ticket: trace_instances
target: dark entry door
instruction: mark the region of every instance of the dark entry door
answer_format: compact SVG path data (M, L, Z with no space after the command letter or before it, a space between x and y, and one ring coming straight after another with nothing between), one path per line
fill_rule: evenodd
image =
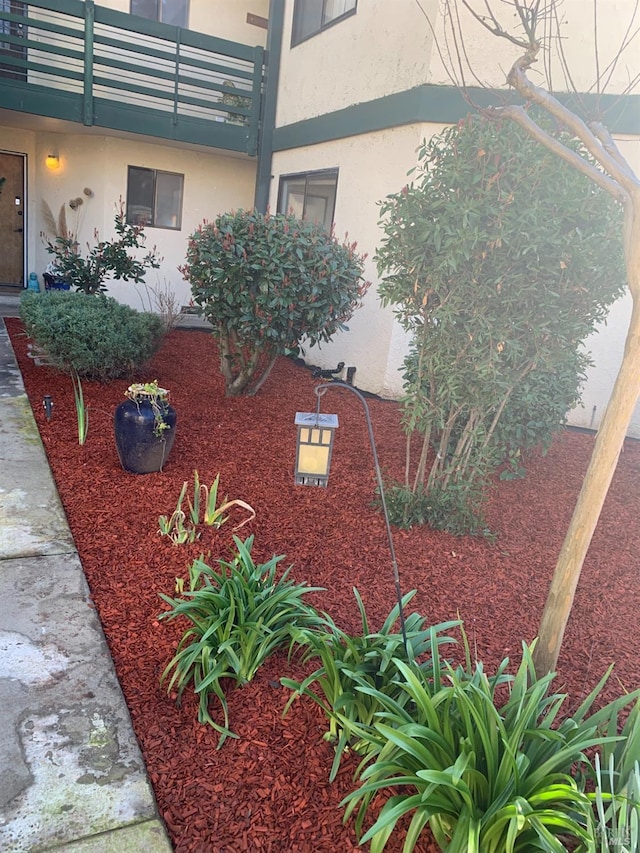
M24 155L0 152L0 286L18 289L24 285L24 185Z
M27 50L24 42L27 36L27 28L18 18L26 16L26 4L18 0L0 0L0 77L22 80L27 80L27 69L15 63L26 60L27 56ZM2 61L5 56L9 61Z

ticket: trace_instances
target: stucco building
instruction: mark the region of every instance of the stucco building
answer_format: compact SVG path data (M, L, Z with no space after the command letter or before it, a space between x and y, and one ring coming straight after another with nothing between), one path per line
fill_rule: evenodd
M56 215L61 205L80 197L82 204L66 212L81 241L112 233L114 208L121 197L132 221L145 222L149 245L156 244L164 258L161 268L146 276L150 287L170 288L185 305L190 293L177 268L184 260L188 235L203 221L231 208L257 206L293 210L334 225L338 237L347 233L368 256L366 276L376 283L373 255L380 236L378 202L405 184L421 141L467 113L468 106L450 79L444 21L438 0L105 0L101 6L81 0L0 1L0 173L9 177L0 196L0 236L6 249L0 270L1 283L20 289L31 270L41 276L50 258L43 245L43 200ZM373 286L345 332L311 356L315 364L355 366L357 386L388 397L399 396L406 339L390 308L382 309ZM608 324L589 342L596 364L584 389L583 406L569 414L571 423L597 427L621 359L631 297L614 305ZM636 170L640 170L640 96L625 90L640 68L637 45L613 70L604 100L605 119ZM593 23L579 0L568 0L563 6L564 53L577 89L589 93L594 75ZM504 77L518 49L463 19L468 58L484 84L504 89ZM635 4L629 0L600 0L598 65L605 70L623 39ZM138 308L149 306L146 289L114 281L110 293ZM559 91L564 89L560 58L556 55L547 71ZM640 408L630 431L640 437Z

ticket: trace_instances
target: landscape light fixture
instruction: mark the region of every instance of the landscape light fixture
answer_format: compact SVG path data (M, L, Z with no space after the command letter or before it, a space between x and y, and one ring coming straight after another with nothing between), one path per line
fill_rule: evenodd
M60 160L57 154L50 153L46 156L45 163L46 167L50 170L57 170L60 165Z
M394 582L399 612L399 619L405 652L409 659L409 654L399 574L386 502L384 489L375 442L369 408L365 398L354 386L338 380L317 385L314 390L317 399L316 412L297 412L295 416L295 424L298 428L296 453L295 480L296 485L309 485L327 487L332 454L334 433L338 426L338 417L334 414L324 414L320 412L320 402L322 397L330 389L345 389L356 395L362 404L365 415L380 498L385 524L392 565Z
M45 412L46 420L50 421L52 416L53 404L52 398L50 394L46 394L43 398L43 405Z
M318 411L312 413L304 412L296 412L295 423L298 429L296 456L295 481L297 485L312 485L326 487L328 482L332 454L334 433L338 426L338 416L333 414L320 414L319 409L320 396L318 399Z

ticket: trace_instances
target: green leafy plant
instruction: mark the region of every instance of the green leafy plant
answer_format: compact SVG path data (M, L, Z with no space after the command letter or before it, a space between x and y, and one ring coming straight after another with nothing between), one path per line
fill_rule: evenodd
M329 721L329 729L324 738L335 743L335 756L330 773L330 782L335 778L343 755L347 749L366 751L367 742L355 734L352 725L371 726L382 707L378 697L378 692L395 697L399 702L404 695L398 686L397 661L413 662L422 657L420 666L425 673L430 673L432 664L431 650L435 646L454 642L453 638L441 634L461 624L453 621L425 628L425 619L415 612L405 618L407 642L406 651L402 634L394 630L400 613L397 603L392 609L378 632L371 633L363 602L356 588L353 588L362 622L362 635L352 636L345 633L325 613L323 629L297 629L292 642L304 648L303 661L319 659L321 665L301 682L285 678L281 679L282 684L294 691L285 708L284 714L299 695L309 696L323 709ZM414 589L403 597L403 609L416 594ZM373 688L373 692L364 692L367 687Z
M46 354L50 364L67 373L86 379L94 379L104 382L129 375L148 360L160 345L164 332L160 318L152 314L141 313L102 294L92 297L79 293L52 291L41 293L25 291L21 297L20 312L27 332Z
M328 341L345 326L369 286L362 278L364 260L356 254L356 244L341 244L318 223L300 220L289 214L262 214L255 210L240 210L218 216L213 223L203 223L189 239L186 261L180 270L191 286L194 302L211 323L220 348L220 367L229 396L257 392L269 374L278 356L295 349L303 338L309 345Z
M606 744L596 753L593 770L587 768L589 779L596 788L591 797L597 815L597 848L600 853L639 853L640 849L640 699L635 702L620 731L621 737L619 741ZM608 726L608 734L615 735L620 728L618 719L612 716Z
M135 403L139 404L144 401L150 403L154 418L154 428L153 432L156 437L160 437L166 430L171 428L166 418L169 408L169 390L159 386L157 380L147 383L134 383L127 388L124 395Z
M389 483L385 490L385 497L390 517L397 526L408 529L415 525L428 524L437 529L444 530L458 536L469 534L480 535L489 539L493 538L493 533L481 522L481 511L483 500L483 483L479 478L471 485L452 484L445 488L434 486L428 491L421 487L414 491L404 483Z
M229 500L226 495L218 505L219 473L210 487L200 482L198 471L194 470L193 500L187 496L188 482L183 483L176 507L171 516L160 515L158 521L161 534L169 536L175 544L192 543L200 536L198 528L201 523L207 526L219 528L229 520L228 511L237 506L247 511L250 515L232 529L236 531L255 518L256 514L253 508L246 502L240 499ZM182 507L186 496L189 508L188 517Z
M76 375L72 374L71 378L73 383L74 397L77 419L78 442L81 446L85 444L87 436L89 423L89 416L88 407L85 405L82 384L80 378Z
M229 727L228 709L222 683L228 679L240 685L252 680L261 664L278 648L289 643L296 628L320 625L321 619L312 606L303 601L305 595L320 588L294 583L289 577L291 566L280 577L276 577L278 563L284 558L275 556L265 564L255 564L251 554L254 540L251 536L244 542L234 536L236 552L230 561L219 560L217 569L206 564L202 558L194 561L189 571L189 589L179 598L160 596L172 609L160 614L159 619L170 620L183 616L192 623L179 642L176 653L162 674L161 681L168 681L168 692L176 687L178 702L185 688L191 684L199 698L198 721L211 725L220 735L218 747L222 746L227 737L235 737ZM209 702L212 695L218 699L224 715L224 725L215 722L209 711Z
M228 107L227 111L226 122L248 126L250 122L250 116L246 113L251 109L252 101L250 96L240 94L241 90L236 91L236 84L231 80L224 80L223 85L225 89L221 98L221 103Z
M579 387L591 359L581 344L624 290L626 280L621 233L622 210L607 193L541 146L515 124L473 116L422 144L412 183L381 202L383 237L375 258L382 280L379 290L383 303L393 306L396 317L409 336L410 348L404 364L403 424L408 440L400 515L392 520L406 526L426 519L436 527L482 530L482 492L487 479L505 459L520 460L519 452L538 443L547 444L563 423L566 412L579 400ZM561 131L553 130L561 142L574 145ZM447 493L451 494L449 514L445 510ZM425 504L424 495L436 498Z
M54 241L45 238L46 251L54 255L57 274L71 285L87 294L104 293L107 289L104 282L108 275L121 280L142 283L146 272L149 268L159 268L161 259L154 248L141 258L136 257L131 251L144 248L145 238L143 226L129 224L126 220L124 204L120 199L115 216L114 225L116 236L110 240L101 240L97 230L94 233L95 245L88 244L86 257L82 255L79 243L75 234L63 231L56 236ZM73 201L82 203L82 198Z
M600 756L596 752L594 766L596 785L593 800L597 815L597 823L596 834L598 842L597 849L600 853L637 853L640 849L640 763L636 761L630 773L622 778L616 770L613 755L611 755L608 767L601 769Z
M185 481L181 490L175 510L170 516L164 515L159 516L158 520L159 528L161 535L167 536L176 544L192 543L196 540L198 533L196 524L192 523L185 526L186 519L186 515L182 508L183 503L189 483Z
M621 710L639 698L640 691L624 696L594 713L590 712L609 675L608 671L573 715L559 719L566 695L550 693L553 673L537 679L529 649L523 645L523 658L515 677L505 676L508 659L502 662L497 677L488 678L479 662L471 671L469 664L456 670L446 663L446 675L434 660L433 680L400 660L397 665L402 676L401 687L411 701L402 703L381 693L379 699L384 708L372 731L362 728L362 736L370 741L371 750L358 768L362 786L345 798L346 819L355 812L357 829L360 833L373 798L380 790L401 786L402 792L388 799L376 820L362 838L362 842L371 841L371 853L381 853L401 817L413 812L404 847L405 853L412 851L427 823L441 849L453 853L508 853L530 851L594 850L595 829L591 801L572 775L573 765L588 764L587 750L616 742L619 738L606 734L613 720L618 721ZM507 677L508 699L500 701Z

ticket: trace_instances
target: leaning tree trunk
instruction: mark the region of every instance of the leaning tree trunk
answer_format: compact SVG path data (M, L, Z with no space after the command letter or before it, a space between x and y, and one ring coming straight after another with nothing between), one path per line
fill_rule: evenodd
M610 485L634 410L640 396L640 188L631 197L627 210L627 226L625 236L625 252L628 285L633 299L632 316L627 334L622 364L597 436L593 453L561 551L554 574L540 625L538 641L533 657L537 673L545 673L555 670L564 634L582 567Z

